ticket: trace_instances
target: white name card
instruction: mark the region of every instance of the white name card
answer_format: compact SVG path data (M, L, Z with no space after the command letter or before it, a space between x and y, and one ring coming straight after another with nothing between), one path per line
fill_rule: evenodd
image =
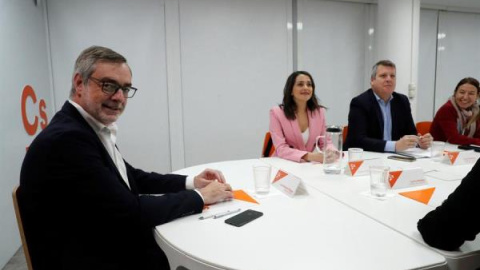
M361 176L368 175L369 173L369 167L373 165L378 165L379 163L379 159L369 159L365 160L353 161L347 163L347 168L345 169L345 173L346 175L355 176Z
M294 195L307 194L309 194L308 193L304 184L302 180L298 177L288 173L282 170L279 170L276 175L273 181L273 186L274 186L279 190L290 197L293 197Z
M420 168L407 168L402 170L390 171L389 174L389 182L392 189L399 189L413 187L417 186L426 185L427 183L424 176L423 170Z
M444 157L443 162L451 165L459 165L472 164L476 162L479 157L479 154L474 152L473 150L468 150L470 151L445 151L445 154L446 153Z

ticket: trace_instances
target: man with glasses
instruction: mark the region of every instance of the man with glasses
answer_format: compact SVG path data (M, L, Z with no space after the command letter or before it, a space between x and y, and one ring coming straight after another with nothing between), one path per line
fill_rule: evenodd
M22 166L19 197L27 240L34 269L169 269L167 258L155 242L153 235L153 227L180 217L201 212L205 204L231 199L232 193L221 172L208 169L194 177L180 175L149 173L133 167L123 159L116 146L117 128L115 123L124 110L128 99L134 96L137 90L131 83L132 74L125 57L107 48L95 46L83 51L76 61L70 98L53 118L48 126L34 140L28 150ZM160 196L152 194L165 194Z

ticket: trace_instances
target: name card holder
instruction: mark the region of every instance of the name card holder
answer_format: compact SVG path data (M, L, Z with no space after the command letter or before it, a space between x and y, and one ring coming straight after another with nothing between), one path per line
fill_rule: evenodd
M379 159L375 158L376 159L370 159L354 161L349 161L345 170L345 174L351 176L364 176L369 174L369 167L375 165L379 165Z
M461 165L472 164L476 162L480 155L472 150L467 150L469 151L445 151L445 154L443 159L442 162L451 165Z
M390 171L389 174L389 181L391 189L400 189L419 186L426 185L427 183L425 179L424 174L422 168L407 168L402 170Z
M273 186L285 194L290 197L292 197L295 195L308 194L307 190L302 180L298 177L294 175L288 173L282 170L278 170L278 171L273 181Z

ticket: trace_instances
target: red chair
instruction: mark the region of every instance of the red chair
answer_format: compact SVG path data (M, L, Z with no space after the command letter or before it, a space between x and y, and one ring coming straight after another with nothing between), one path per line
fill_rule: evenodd
M348 131L348 125L347 125L343 127L343 142L345 142L347 137Z
M263 147L262 152L262 157L271 157L275 151L275 148L272 141L270 132L267 132L265 135Z
M431 121L424 121L416 123L416 126L417 132L423 135L430 132L430 128L432 123Z

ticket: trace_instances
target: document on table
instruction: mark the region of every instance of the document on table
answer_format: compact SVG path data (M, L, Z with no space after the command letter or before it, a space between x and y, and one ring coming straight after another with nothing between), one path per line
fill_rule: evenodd
M430 149L413 148L409 148L403 151L397 153L401 155L403 155L402 154L415 157L416 158L429 158L431 157L431 153Z
M453 173L441 171L428 171L430 172L426 172L425 175L432 178L445 181L457 181L462 179L463 177L459 175Z

